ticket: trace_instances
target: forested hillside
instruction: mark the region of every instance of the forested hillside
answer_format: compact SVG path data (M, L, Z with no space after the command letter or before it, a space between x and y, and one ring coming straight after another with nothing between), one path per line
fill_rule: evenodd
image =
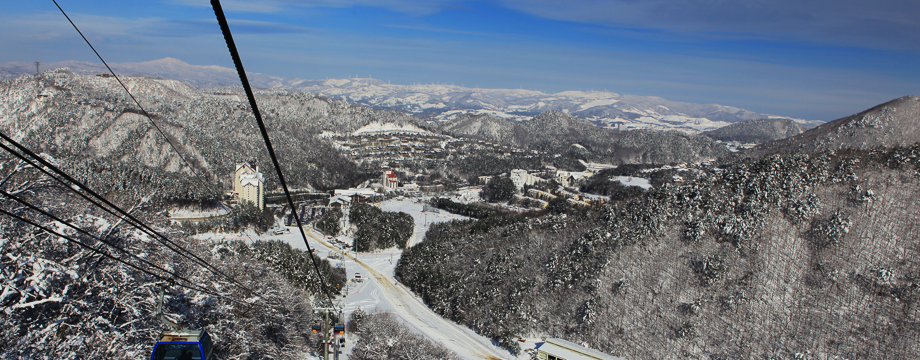
M217 182L227 183L236 163L250 160L267 168L271 164L245 97L226 89L199 92L178 81L129 77L122 79L161 129L176 145L184 160L174 151L113 78L77 75L62 68L34 76L0 80L0 129L32 149L50 154L68 166L69 170L107 192L154 192L156 198L197 200L211 198L221 190ZM293 186L323 189L351 186L371 176L316 135L326 129L352 131L375 120L400 123L418 121L405 114L374 110L308 94L283 91L258 91L257 98L284 171ZM277 186L274 172L265 171L268 190ZM182 173L181 178L168 173ZM193 167L191 172L185 161Z
M789 119L758 119L734 123L724 127L709 131L703 132L702 134L717 140L724 141L737 141L745 143L754 143L761 144L797 135L804 131L801 125Z
M868 150L878 147L910 146L920 141L920 96L908 95L876 106L859 113L826 123L798 135L760 146L743 152L743 156L758 157L776 153L807 152L817 152L829 150L854 149Z
M433 225L423 242L407 250L396 268L398 277L439 313L515 348L514 334L558 336L629 359L698 358L734 359L794 358L918 358L920 275L920 250L915 240L920 236L920 145L904 149L778 155L732 163L720 168L703 168L681 183L654 188L645 195L583 213L499 221L491 219Z

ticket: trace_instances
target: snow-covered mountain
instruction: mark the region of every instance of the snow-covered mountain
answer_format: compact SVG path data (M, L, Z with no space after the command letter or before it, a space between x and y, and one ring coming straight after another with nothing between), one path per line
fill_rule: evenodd
M758 157L770 154L800 152L810 153L848 149L869 150L875 148L906 147L916 144L920 136L920 96L908 95L876 106L859 113L832 121L794 136L760 146L746 152L746 156Z
M598 126L622 129L680 130L695 132L710 130L726 126L735 122L768 118L785 118L780 116L758 113L734 107L715 104L696 104L670 101L659 97L626 95L599 91L568 91L551 94L538 91L519 89L490 89L438 84L408 85L397 85L370 78L351 78L314 81L295 79L276 79L260 84L267 87L309 92L376 108L405 111L423 118L448 122L470 115L488 114L515 121L526 121L539 114L550 111L559 111L588 120ZM807 127L814 127L822 122L797 119L790 119Z
M390 84L377 79L362 78L312 80L279 77L256 73L248 73L250 81L255 87L309 92L332 98L382 109L407 111L422 118L449 121L468 115L490 114L510 120L525 121L538 114L550 111L559 111L588 120L601 127L626 129L680 130L695 132L711 130L741 121L768 118L784 118L780 116L759 113L739 108L715 104L698 104L670 101L659 97L626 95L603 91L566 91L553 94L523 89L489 89L437 84L405 85ZM165 58L146 62L111 64L116 73L152 76L184 81L197 88L240 85L235 70L218 66L191 65L174 58ZM106 72L101 64L69 61L44 64L44 68L68 67L72 71L85 74ZM35 72L33 62L10 62L0 64L0 78L15 77ZM819 125L822 121L791 119L807 128Z
M235 164L245 161L268 164L268 156L244 96L233 94L197 90L180 81L127 76L123 81L181 153L182 158L140 112L113 78L75 74L70 71L59 69L42 72L41 76L26 76L0 81L0 130L33 149L50 154L64 162L73 162L71 170L80 178L98 182L94 188L111 189L133 187L128 182L140 180L159 187L158 196L169 198L211 197L215 191L199 188L209 184L180 174L191 174L188 165L194 166L194 172L225 183ZM349 133L373 122L390 123L405 127L409 123L424 124L421 120L403 113L376 110L306 93L277 90L258 90L257 94L264 119L270 129L273 142L284 158L293 186L321 188L348 187L363 180L363 172L329 143L313 136L328 128ZM124 174L131 171L143 172L132 179ZM266 176L268 184L275 182L270 171Z

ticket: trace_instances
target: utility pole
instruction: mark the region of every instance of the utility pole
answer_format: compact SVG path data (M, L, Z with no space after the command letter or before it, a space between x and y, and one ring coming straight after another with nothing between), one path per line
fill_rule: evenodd
M332 328L329 323L328 315L328 311L324 311L324 344L325 348L324 359L328 360L330 359L329 354L330 346L330 337L332 330Z
M39 75L40 73L39 69L40 63L40 61L35 61L36 69L36 75Z

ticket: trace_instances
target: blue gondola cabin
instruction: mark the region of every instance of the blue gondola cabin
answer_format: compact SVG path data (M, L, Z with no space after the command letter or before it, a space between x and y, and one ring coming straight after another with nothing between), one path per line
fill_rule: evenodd
M175 330L163 331L160 335L159 339L154 348L151 360L210 360L213 352L213 347L211 339L205 330L195 330L183 329L181 330Z

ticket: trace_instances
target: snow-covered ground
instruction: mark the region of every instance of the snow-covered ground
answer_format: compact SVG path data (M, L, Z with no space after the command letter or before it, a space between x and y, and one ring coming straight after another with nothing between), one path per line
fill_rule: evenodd
M395 280L395 267L402 253L399 249L393 248L369 254L358 254L334 246L330 240L311 228L305 228L309 243L319 256L326 258L335 266L344 268L350 281L342 305L346 318L357 308L367 311L389 311L415 331L455 352L464 359L528 359L529 355L523 353L516 357L504 349L494 345L490 339L477 334L468 328L441 317L435 313L405 286ZM383 211L400 211L411 215L415 221L415 232L409 242L410 247L421 242L430 224L465 217L445 212L425 212L422 203L425 199L405 198L398 200L388 200L378 204ZM294 248L306 249L297 227L290 227L291 232L281 235L260 235L250 232L239 234L212 234L198 235L203 238L217 238L247 240L270 240L275 239L287 242ZM538 339L528 339L527 343L522 343L522 349L532 348ZM354 342L350 339L343 352L347 357L350 353ZM329 254L344 254L344 260L330 258ZM337 239L350 244L352 239L340 235ZM359 283L352 280L359 274L365 281Z
M629 186L637 186L647 190L651 188L650 180L645 178L625 176L615 176L610 178L612 182L613 181L618 181L624 185Z
M169 215L171 220L199 219L224 216L232 212L229 208L222 204L218 207L208 209L184 208L169 209Z
M458 219L466 219L467 217L457 215L444 211L424 211L423 203L429 198L407 198L399 200L388 200L380 203L378 206L381 210L391 212L404 212L412 216L415 222L415 229L412 237L409 241L410 247L422 241L429 225L433 223L443 222Z

